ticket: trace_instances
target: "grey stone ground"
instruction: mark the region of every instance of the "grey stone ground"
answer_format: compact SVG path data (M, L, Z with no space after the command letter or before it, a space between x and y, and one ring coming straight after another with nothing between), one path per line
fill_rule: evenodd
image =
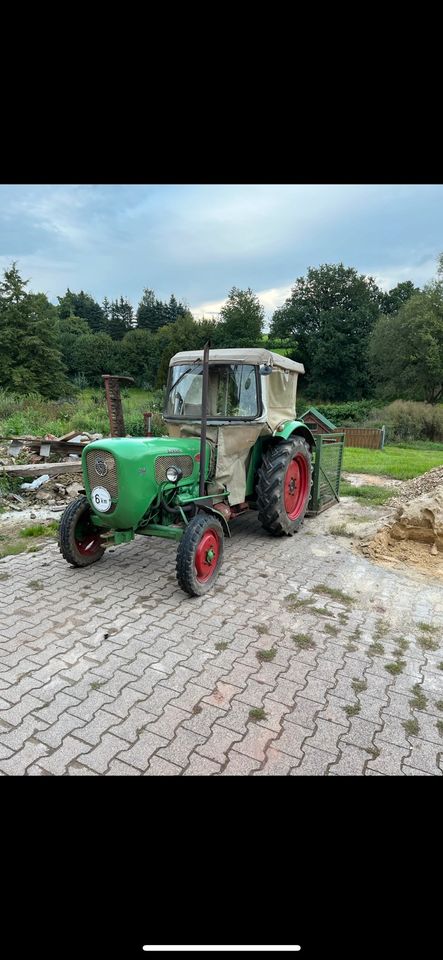
M379 567L353 552L348 540L327 534L329 518L308 519L297 537L274 540L263 533L254 513L234 523L232 540L226 543L225 562L216 590L204 598L187 598L175 584L175 544L140 538L107 554L100 563L81 571L67 566L54 543L38 553L6 558L0 564L0 775L292 775L401 775L440 776L443 771L443 645L443 588L421 576ZM352 601L315 592L323 584L344 592ZM257 653L276 648L272 660L260 662ZM255 708L264 708L265 719L253 720L249 714ZM422 696L411 705L417 683ZM306 638L301 645L292 638L302 633ZM330 513L339 521L341 505ZM384 667L398 663L393 675Z

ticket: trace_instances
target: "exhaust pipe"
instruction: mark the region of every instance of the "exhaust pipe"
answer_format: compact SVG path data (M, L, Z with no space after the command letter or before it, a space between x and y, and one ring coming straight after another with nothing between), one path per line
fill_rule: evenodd
M202 498L205 494L205 477L206 455L206 438L207 428L208 406L209 367L209 359L210 341L208 340L205 345L203 351L202 393L201 426L200 458L199 494Z

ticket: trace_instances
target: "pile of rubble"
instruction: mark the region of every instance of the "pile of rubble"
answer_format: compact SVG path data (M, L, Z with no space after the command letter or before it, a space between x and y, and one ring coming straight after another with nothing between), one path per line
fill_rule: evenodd
M85 446L93 440L102 439L102 434L79 433L73 431L61 437L48 434L42 437L26 436L7 438L0 438L4 442L0 446L0 503L9 510L20 511L39 503L61 508L70 500L76 497L82 486L81 475L77 483L76 475L81 474L81 455ZM16 480L14 492L10 488L11 484L1 482L3 478ZM17 486L19 479L23 481Z
M399 493L390 501L390 505L405 504L414 499L424 494L432 493L438 487L443 485L443 466L436 467L424 474L402 483Z

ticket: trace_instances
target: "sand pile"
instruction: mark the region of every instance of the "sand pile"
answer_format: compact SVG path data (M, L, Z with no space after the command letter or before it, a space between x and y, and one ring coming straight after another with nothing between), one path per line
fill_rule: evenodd
M408 502L398 505L393 522L381 529L374 537L367 541L363 541L360 548L364 554L377 561L399 564L411 564L432 575L443 579L443 483L439 484L432 493L425 493Z

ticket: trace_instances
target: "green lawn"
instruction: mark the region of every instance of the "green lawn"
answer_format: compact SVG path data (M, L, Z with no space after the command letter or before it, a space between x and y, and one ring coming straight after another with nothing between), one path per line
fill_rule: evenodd
M443 450L439 448L441 444L431 445L427 448L422 447L389 445L382 450L345 447L342 470L352 473L362 473L393 477L402 480L407 480L423 474L432 468L443 465Z

